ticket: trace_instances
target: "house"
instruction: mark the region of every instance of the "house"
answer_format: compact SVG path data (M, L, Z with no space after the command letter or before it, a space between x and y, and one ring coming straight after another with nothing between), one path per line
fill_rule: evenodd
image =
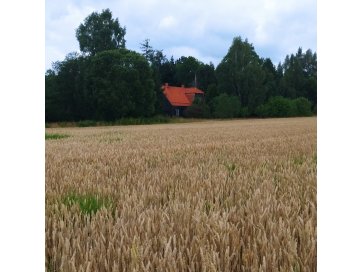
M169 115L182 116L184 112L187 107L191 106L195 98L199 97L203 100L204 92L199 89L195 87L191 87L187 88L183 85L180 87L173 86L169 86L166 82L162 87L163 93L165 97L164 109Z

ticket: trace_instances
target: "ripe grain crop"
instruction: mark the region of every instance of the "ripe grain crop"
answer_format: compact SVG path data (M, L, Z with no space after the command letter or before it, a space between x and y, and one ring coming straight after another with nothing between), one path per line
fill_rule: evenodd
M217 121L197 123L86 128L56 128L46 129L47 133L61 133L71 137L46 142L46 271L316 271L316 117L305 118Z

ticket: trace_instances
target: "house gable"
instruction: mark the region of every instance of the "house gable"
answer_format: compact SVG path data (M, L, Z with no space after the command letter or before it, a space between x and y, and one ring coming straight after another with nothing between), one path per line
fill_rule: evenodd
M191 106L194 100L195 95L198 94L202 95L205 93L204 92L195 87L187 88L183 87L169 86L167 83L162 86L163 92L169 103L174 107L187 107Z

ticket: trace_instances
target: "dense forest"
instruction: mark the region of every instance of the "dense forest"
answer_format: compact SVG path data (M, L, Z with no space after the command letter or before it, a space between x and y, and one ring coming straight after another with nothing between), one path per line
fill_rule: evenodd
M63 61L54 62L52 68L45 72L45 112L46 122L91 120L115 120L127 117L150 117L163 114L164 98L161 87L164 83L177 86L184 85L188 87L195 86L205 92L205 99L195 101L185 112L186 117L210 118L306 116L316 114L317 108L317 55L309 49L303 53L302 48L298 48L296 53L286 56L284 62L275 66L270 59L259 57L251 43L246 39L235 37L227 53L216 68L212 63L207 64L191 56L183 56L178 59L168 58L163 52L152 47L148 38L140 44L140 53L126 49L126 27L121 27L118 20L113 18L110 10L106 9L99 13L93 11L76 30L76 37L79 43L81 53L73 52L68 54Z

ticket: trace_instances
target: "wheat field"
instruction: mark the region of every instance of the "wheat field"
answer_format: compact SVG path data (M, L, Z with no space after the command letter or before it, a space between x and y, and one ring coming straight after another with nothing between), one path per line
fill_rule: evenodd
M316 271L317 262L316 205L316 177L317 157L316 153L317 123L315 117L302 118L216 121L158 125L83 128L60 128L46 129L46 133L57 133L68 137L46 140L45 160L46 166L46 224L45 237L46 271Z

